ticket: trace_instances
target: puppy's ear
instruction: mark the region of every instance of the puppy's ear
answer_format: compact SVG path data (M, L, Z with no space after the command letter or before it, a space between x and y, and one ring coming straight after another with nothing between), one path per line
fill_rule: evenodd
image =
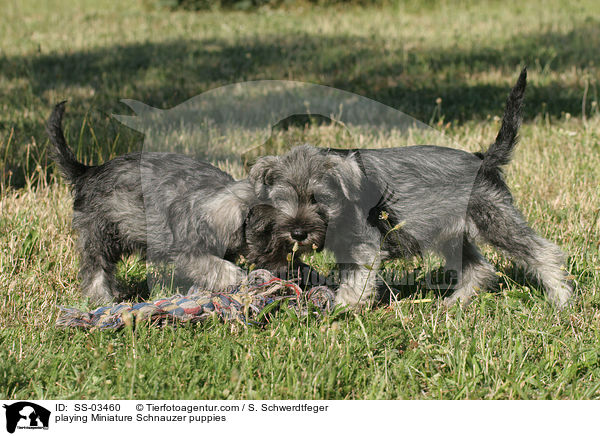
M328 161L326 165L330 175L334 176L345 198L351 201L358 201L360 197L362 184L364 175L353 154L345 157L334 155L328 155Z
M274 168L275 164L279 161L279 157L273 156L264 156L259 158L250 169L249 178L255 185L259 184L263 185L272 186L274 179Z

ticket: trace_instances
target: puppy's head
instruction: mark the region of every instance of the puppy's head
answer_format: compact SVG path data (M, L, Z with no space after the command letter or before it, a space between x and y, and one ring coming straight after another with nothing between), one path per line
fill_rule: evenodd
M258 159L250 171L250 177L260 204L253 212L254 217L250 222L259 230L262 240L257 246L268 247L275 257L281 257L283 253L289 253L296 243L301 253L323 248L329 223L339 217L347 201L356 201L360 194L362 173L353 156L346 156L305 145L296 147L283 156L266 156Z

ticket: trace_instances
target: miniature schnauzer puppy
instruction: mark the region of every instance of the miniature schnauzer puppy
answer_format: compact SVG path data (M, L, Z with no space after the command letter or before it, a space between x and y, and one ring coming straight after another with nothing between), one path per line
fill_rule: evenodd
M323 248L331 249L340 265L341 283L337 293L337 303L350 306L369 302L376 287L376 274L382 260L438 252L446 258L446 270L455 271L454 293L444 301L449 305L459 301L465 304L475 295L497 283L494 267L483 258L474 240L486 241L524 264L545 286L550 300L559 308L566 306L572 294L572 287L563 266L563 256L558 247L536 234L513 204L513 198L504 180L501 167L509 163L522 119L522 102L526 84L525 68L508 98L500 130L495 141L486 152L475 154L449 148L425 145L385 149L339 150L300 146L281 156L260 157L251 169L250 177L263 204L250 218L255 231L248 234L251 258L275 265L286 263L285 255L295 243L300 253Z
M73 227L79 234L78 243L81 261L79 274L83 291L93 302L104 303L121 296L117 291L114 267L122 255L138 252L146 256L148 260L174 262L177 272L199 287L211 290L222 289L240 282L246 274L232 262L245 245L243 233L243 222L247 214L246 199L255 198L248 181L235 182L232 177L208 163L177 154L140 152L123 155L98 166L87 166L78 161L66 143L61 126L65 107L63 102L56 106L47 123L47 132L53 145L52 156L71 185L74 197Z

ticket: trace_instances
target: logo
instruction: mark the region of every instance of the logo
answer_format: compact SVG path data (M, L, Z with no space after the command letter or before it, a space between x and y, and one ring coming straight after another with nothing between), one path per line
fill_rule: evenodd
M43 407L31 402L21 401L23 402L17 402L10 405L2 405L6 410L6 428L9 433L14 433L16 429L48 429L49 421L51 412Z

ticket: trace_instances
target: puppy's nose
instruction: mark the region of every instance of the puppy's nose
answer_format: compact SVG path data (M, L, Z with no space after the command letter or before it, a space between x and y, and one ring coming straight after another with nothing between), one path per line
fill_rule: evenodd
M308 233L303 229L298 228L292 230L291 233L292 238L297 241L300 242L306 239L308 235Z

